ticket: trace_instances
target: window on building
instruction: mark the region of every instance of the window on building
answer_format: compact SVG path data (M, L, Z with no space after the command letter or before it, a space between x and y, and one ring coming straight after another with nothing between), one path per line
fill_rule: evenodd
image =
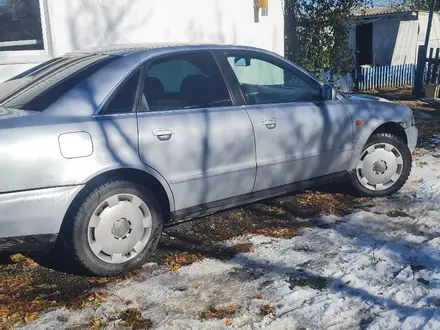
M0 0L0 54L4 52L29 51L40 52L47 50L47 43L45 39L44 26L44 0Z

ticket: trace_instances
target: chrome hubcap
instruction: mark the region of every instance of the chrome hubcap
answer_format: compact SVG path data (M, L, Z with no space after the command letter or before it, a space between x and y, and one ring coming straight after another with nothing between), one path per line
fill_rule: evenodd
M403 158L397 148L390 144L386 143L378 143L364 150L358 163L356 169L357 179L364 187L370 190L384 190L390 188L401 176L403 169Z
M146 203L136 196L131 194L118 194L108 198L99 205L94 212L88 226L88 242L92 251L99 259L108 263L118 264L126 262L141 253L150 240L152 223L150 211Z

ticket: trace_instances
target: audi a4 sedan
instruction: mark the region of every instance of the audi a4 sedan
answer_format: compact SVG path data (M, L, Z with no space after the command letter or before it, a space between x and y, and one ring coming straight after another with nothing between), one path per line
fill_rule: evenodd
M418 135L412 111L408 108L377 97L361 95L343 95L317 80L306 71L279 55L258 48L217 45L162 45L120 45L74 52L43 63L0 84L0 251L27 251L40 263L59 270L98 276L116 276L139 267L155 251L164 225L209 214L229 208L335 180L348 180L356 193L366 196L381 197L395 193L404 185L410 173L412 158Z

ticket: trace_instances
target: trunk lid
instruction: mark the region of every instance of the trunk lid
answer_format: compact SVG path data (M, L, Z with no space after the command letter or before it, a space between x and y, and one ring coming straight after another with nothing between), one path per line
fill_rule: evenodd
M36 113L40 113L38 111L18 110L19 109L4 108L0 107L0 120L10 119L12 118L28 116L38 114Z

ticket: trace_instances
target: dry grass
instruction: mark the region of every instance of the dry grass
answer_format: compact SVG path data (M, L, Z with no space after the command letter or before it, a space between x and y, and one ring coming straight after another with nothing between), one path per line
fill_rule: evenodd
M260 309L260 314L263 316L276 317L277 313L275 307L270 305L264 304L266 305L262 305Z
M312 209L315 215L328 215L332 214L339 215L345 215L351 212L353 209L362 207L363 204L369 202L369 198L361 198L343 194L339 193L333 194L329 193L315 192L307 192L297 196L297 200L301 208Z
M227 326L231 326L233 324L233 320L231 319L226 319L224 323L226 327Z
M151 328L153 324L151 320L143 318L140 311L136 309L132 308L120 312L119 317L122 321L121 325L132 329L149 329Z
M224 260L232 258L236 255L240 253L245 253L254 252L254 247L252 243L244 243L242 244L238 244L232 247L213 249L206 249L204 252L202 248L201 251L203 252L180 252L170 253L165 255L164 262L164 266L173 271L177 271L181 268L203 260L210 257L215 257L215 258Z
M282 228L263 228L255 230L253 233L264 236L278 238L282 238L289 239L299 235L299 233L297 229L293 228L284 228L280 227Z
M213 319L221 319L225 318L230 317L240 310L242 308L241 307L237 305L233 305L233 306L227 308L221 309L217 309L213 307L208 308L208 310L201 313L201 318L206 320Z
M123 280L132 277L137 276L138 272L134 272L126 276L118 278L99 278L83 277L68 275L49 270L39 266L33 261L20 254L11 257L12 264L0 266L0 329L10 329L16 324L28 324L38 318L41 312L53 308L65 307L69 309L76 310L99 305L107 300L107 295L104 289L105 285L109 283Z
M205 256L200 253L199 253L180 252L182 253L171 253L166 255L165 257L165 261L164 265L168 268L173 271L176 271L183 267L202 260L206 258Z

